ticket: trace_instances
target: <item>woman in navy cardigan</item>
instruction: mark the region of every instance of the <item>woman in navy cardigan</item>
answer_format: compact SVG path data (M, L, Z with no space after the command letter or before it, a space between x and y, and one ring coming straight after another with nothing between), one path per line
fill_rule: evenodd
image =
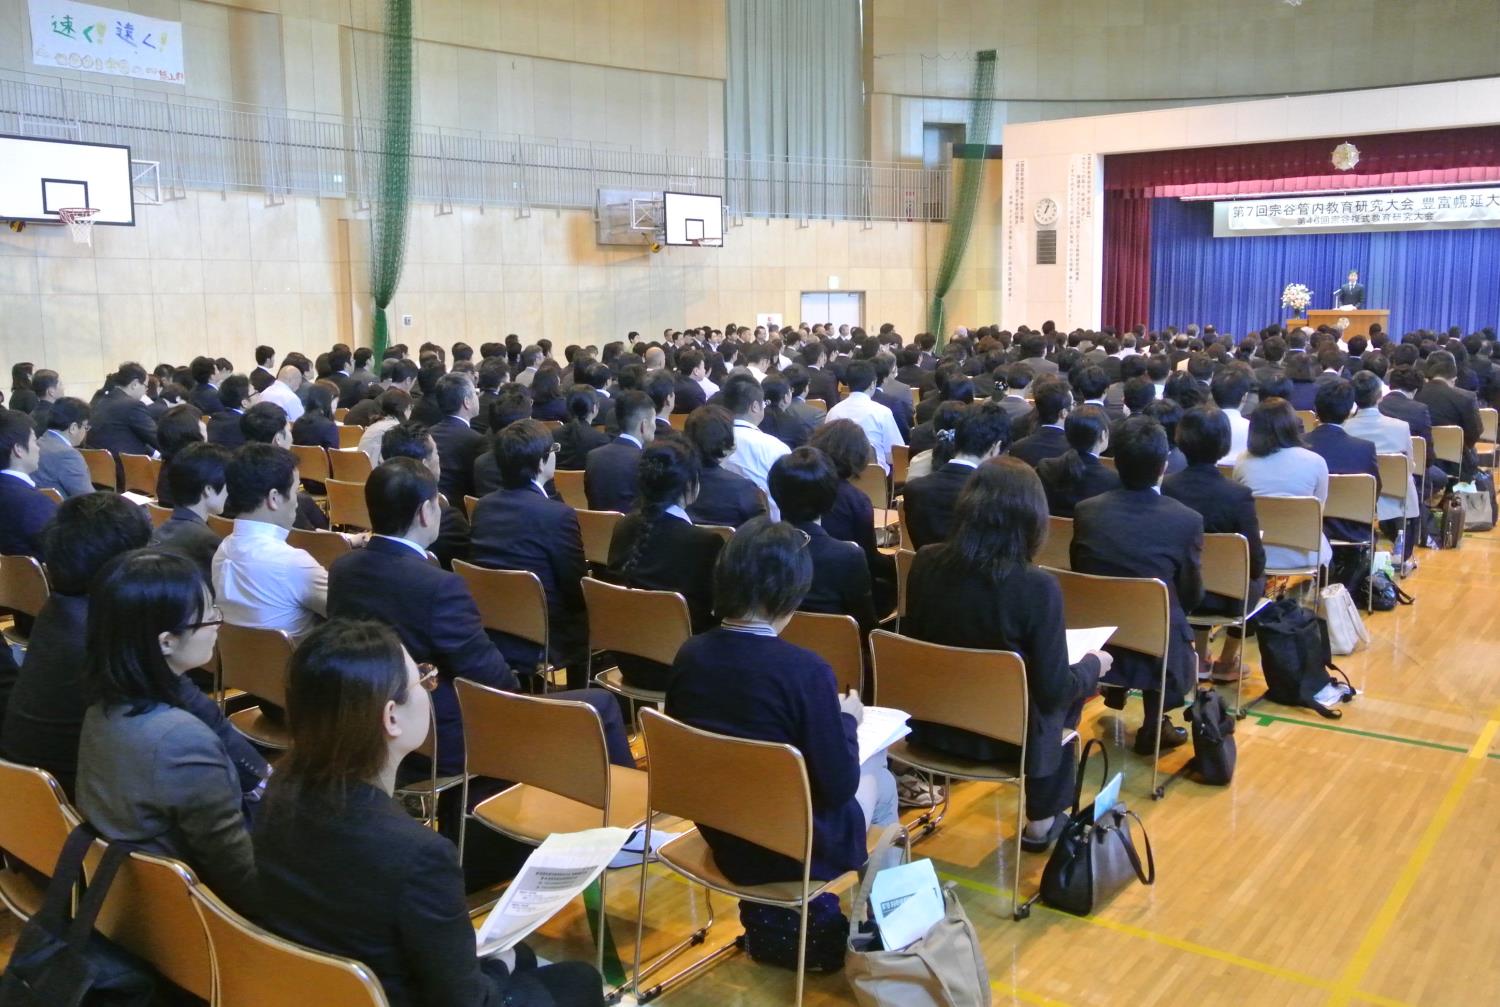
M896 786L881 754L860 766L856 733L862 709L856 696L839 696L831 667L817 655L778 638L812 583L812 565L806 533L788 524L757 516L741 528L722 551L714 576L714 604L723 624L689 640L676 656L665 712L692 726L737 737L795 745L803 755L811 788L814 824L811 878L825 881L865 865L867 827L896 822ZM760 884L799 879L800 868L792 859L708 827L700 827L719 868L736 884Z

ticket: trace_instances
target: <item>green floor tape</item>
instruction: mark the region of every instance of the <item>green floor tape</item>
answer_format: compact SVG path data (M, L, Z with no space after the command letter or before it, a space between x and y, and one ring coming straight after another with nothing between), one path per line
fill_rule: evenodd
M1269 713L1256 710L1251 715L1259 726L1268 726L1274 722L1287 723L1310 728L1399 743L1463 754L1467 754L1470 749L1461 746L1370 731L1329 723L1316 722ZM1490 758L1500 757L1491 753Z
M603 977L609 986L618 986L625 981L625 974L609 928L605 924L603 966ZM583 895L591 936L597 941L598 937L597 928L600 915L600 885L596 879L585 889Z

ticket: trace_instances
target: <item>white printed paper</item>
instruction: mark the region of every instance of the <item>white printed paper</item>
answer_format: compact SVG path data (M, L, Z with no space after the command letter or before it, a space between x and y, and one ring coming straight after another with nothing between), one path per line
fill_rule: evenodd
M482 956L508 951L584 890L612 860L630 835L630 830L619 828L602 828L573 833L552 835L531 854L476 934L478 953Z
M872 757L886 750L893 744L910 733L909 716L906 712L890 708L866 706L857 732L859 764L863 765Z
M1116 626L1066 629L1066 638L1069 664L1077 664L1088 652L1102 648L1116 630Z
M154 503L153 498L142 494L127 490L119 493L122 498L135 505L141 507Z
M871 913L880 934L882 946L887 950L898 950L906 947L922 937L943 918L945 909L941 887L931 861L923 859L878 871L871 887Z

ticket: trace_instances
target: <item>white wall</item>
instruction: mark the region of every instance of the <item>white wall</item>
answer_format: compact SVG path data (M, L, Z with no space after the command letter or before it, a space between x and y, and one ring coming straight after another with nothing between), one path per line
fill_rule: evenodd
M1002 241L1007 257L1004 267L1012 276L1025 278L1002 291L1001 322L1008 327L1054 319L1060 327L1098 327L1101 315L1103 233L1099 199L1090 205L1068 200L1070 172L1076 177L1084 160L1098 161L1097 183L1102 183L1102 156L1109 154L1328 137L1329 151L1341 141L1368 134L1500 124L1500 76L1477 80L1180 108L1014 125L1005 131L1006 185L1013 185L1018 169L1025 175L1025 191L1015 203L1024 203L1023 212L1007 213ZM1035 225L1031 210L1044 195L1055 199L1065 214L1059 226L1059 263L1054 266L1034 266ZM1078 264L1071 274L1067 266L1070 253Z

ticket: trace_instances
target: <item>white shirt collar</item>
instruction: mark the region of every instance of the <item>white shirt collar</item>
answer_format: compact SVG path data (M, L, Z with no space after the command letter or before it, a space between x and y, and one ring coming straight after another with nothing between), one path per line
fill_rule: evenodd
M664 509L664 514L672 516L691 524L691 519L685 510L679 505L674 504Z
M639 448L643 448L642 442L634 436L629 434L622 433L618 435L621 439L628 441Z
M427 550L411 540L404 537L388 535L375 535L371 537L384 539L402 544L416 553L425 560L428 555Z
M549 496L544 483L538 479L534 478L530 483L545 497Z
M725 630L752 635L774 637L778 635L770 624L762 621L756 620L725 619L721 624Z
M73 446L63 432L54 428L49 428L45 433L55 436L65 444L71 447Z
M732 424L736 427L751 429L760 429L754 424L745 418L735 418Z
M273 538L284 542L288 538L290 529L268 522L245 518L236 518L233 523L234 527L233 534L237 536Z
M36 484L30 475L15 469L0 470L0 474L8 475L23 482L34 489Z
M968 459L955 457L949 459L949 464L957 464L972 469L977 469L979 463Z

